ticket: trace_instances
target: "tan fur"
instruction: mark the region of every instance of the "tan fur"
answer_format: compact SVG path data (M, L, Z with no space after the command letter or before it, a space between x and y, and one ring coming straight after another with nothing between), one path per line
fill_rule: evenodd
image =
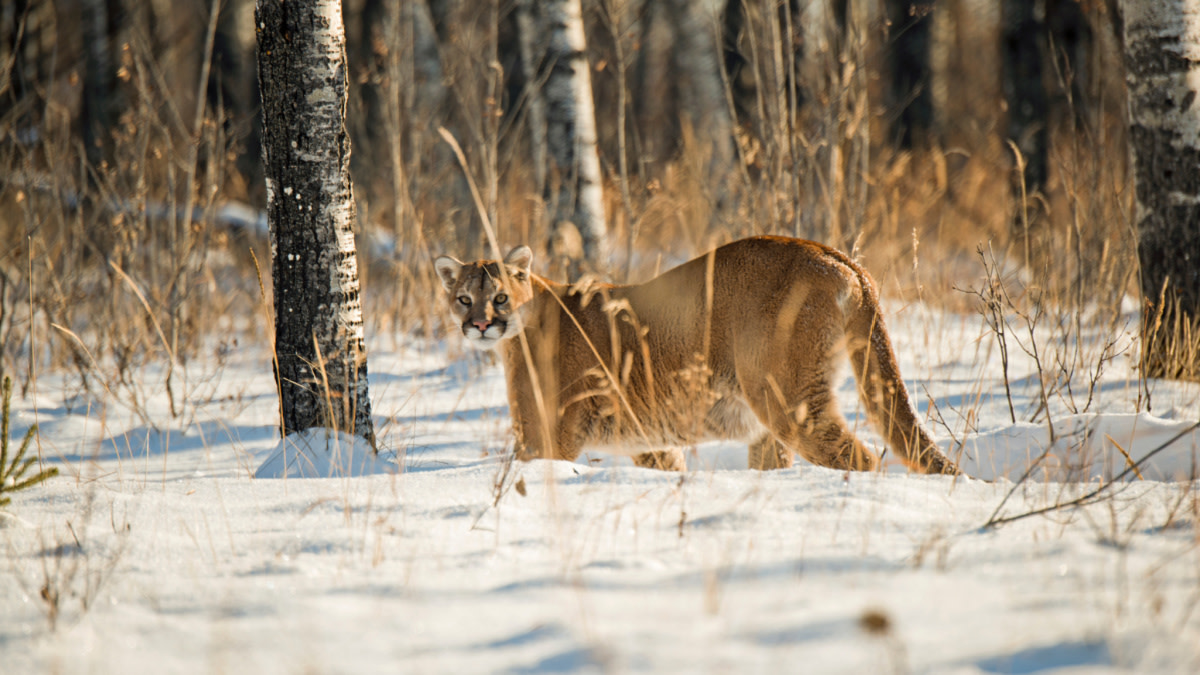
M761 470L790 466L793 452L818 465L843 469L872 470L879 459L856 439L837 409L833 379L848 353L867 415L894 453L915 471L953 474L959 471L939 450L917 420L902 382L879 307L876 286L867 273L841 252L818 243L778 237L757 237L729 243L643 284L570 287L530 274L531 251L523 245L512 250L502 266L493 260L465 264L444 256L434 262L448 294L451 311L471 345L499 349L504 359L518 458L575 459L586 445L632 455L638 465L683 470L682 447L710 438L743 439L750 443L750 465Z

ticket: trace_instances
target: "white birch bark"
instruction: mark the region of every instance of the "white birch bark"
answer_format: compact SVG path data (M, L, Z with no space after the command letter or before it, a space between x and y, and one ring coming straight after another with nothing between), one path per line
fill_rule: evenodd
M1136 194L1136 214L1143 299L1143 365L1148 376L1197 377L1195 328L1200 311L1200 102L1196 101L1200 83L1200 3L1195 0L1122 0L1131 146Z
M587 59L580 0L538 0L537 5L542 34L547 38L546 59L549 69L543 89L547 129L547 149L557 181L548 181L548 186L557 183L557 195L552 195L549 201L554 204L554 234L560 236L563 222L571 222L577 230L581 245L582 263L594 270L601 268L606 254L606 218L603 200L600 167L597 150L596 126L589 65Z
M256 6L259 76L263 102L263 144L272 248L276 335L276 360L284 435L317 426L353 432L374 444L368 388L354 231L355 211L349 171L350 143L344 122L347 99L345 41L340 0L258 0Z

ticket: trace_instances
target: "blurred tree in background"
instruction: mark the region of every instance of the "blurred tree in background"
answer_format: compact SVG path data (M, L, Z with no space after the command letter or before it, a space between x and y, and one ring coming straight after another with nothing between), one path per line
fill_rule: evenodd
M532 90L528 106L540 108L546 129L535 133L545 136L545 153L550 160L542 192L551 213L549 226L551 255L561 260L573 277L579 277L583 271L602 269L607 249L605 208L602 192L602 179L596 145L596 123L591 82L591 69L587 57L580 0L535 0L532 4L533 23L527 26L535 31L539 46L525 52L538 60L540 66L533 70L542 84Z

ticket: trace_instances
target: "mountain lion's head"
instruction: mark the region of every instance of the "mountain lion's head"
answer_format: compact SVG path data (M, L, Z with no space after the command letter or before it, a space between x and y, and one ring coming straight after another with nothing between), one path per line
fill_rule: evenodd
M503 340L516 336L524 327L518 309L532 297L530 269L533 254L528 246L521 245L512 249L501 263L487 260L464 263L450 256L441 256L434 261L434 266L446 291L451 315L460 321L462 333L472 347L485 350L492 350Z

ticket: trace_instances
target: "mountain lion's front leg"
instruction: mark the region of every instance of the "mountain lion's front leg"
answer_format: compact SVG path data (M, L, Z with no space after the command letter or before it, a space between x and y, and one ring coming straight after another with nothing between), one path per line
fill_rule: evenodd
M515 440L514 452L519 460L526 461L537 459L552 459L573 461L579 456L582 446L582 439L580 435L582 420L576 406L570 406L556 419L536 405L527 405L517 399L510 402Z
M530 461L536 459L558 459L557 453L549 439L553 437L553 433L548 433L550 425L554 424L554 420L544 419L539 409L532 405L525 405L513 400L510 404L514 435L514 454L519 461Z
M748 460L749 468L763 471L789 468L793 465L794 457L792 451L787 448L774 439L770 434L766 434L749 445Z

